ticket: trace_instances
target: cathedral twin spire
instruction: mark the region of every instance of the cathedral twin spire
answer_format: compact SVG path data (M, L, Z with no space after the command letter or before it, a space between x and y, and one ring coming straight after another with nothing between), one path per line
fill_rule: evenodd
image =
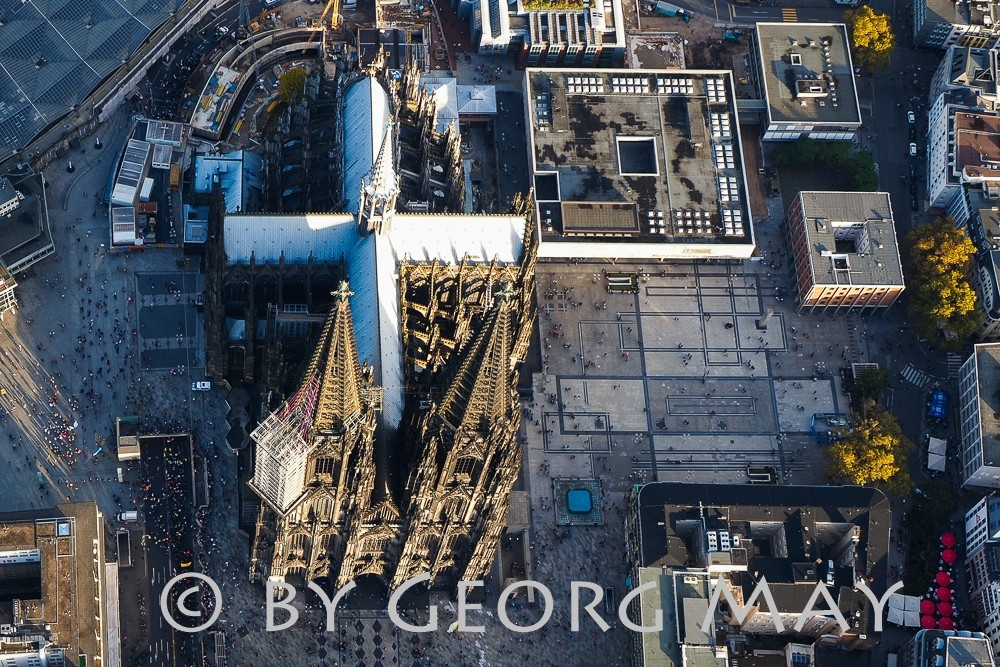
M345 425L361 413L363 374L358 354L349 302L349 297L353 295L346 281L342 281L337 291L330 293L336 298L336 302L328 318L307 370L307 378L317 373L321 374L312 427L315 432L342 431Z

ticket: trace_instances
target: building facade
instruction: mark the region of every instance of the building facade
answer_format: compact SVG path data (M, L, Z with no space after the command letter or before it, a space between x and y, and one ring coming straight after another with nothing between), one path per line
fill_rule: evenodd
M965 486L1000 488L1000 403L1000 396L996 389L1000 384L1000 344L996 343L976 344L972 356L962 365L959 376L959 430L961 439L960 454L963 482Z
M977 249L975 269L975 285L979 298L978 302L983 322L979 335L979 342L989 342L1000 340L1000 273L1000 209L985 197L982 191L966 193L966 197L970 202L973 211L966 228L969 235Z
M460 16L469 15L473 37L481 54L505 53L516 49L518 64L533 67L613 67L621 65L625 55L625 27L621 0L611 0L601 3L574 5L570 3L556 10L551 5L533 0L519 0L515 3L509 3L504 0L461 0L458 6Z
M965 188L981 189L988 198L1000 201L1000 114L956 101L963 100L971 101L968 91L957 95L954 91L941 94L928 111L927 160L927 182L928 204L931 208L940 208L959 225L964 225L972 213L969 201L964 195Z
M969 601L979 626L990 640L994 653L1000 645L1000 498L992 494L985 497L965 514L966 578L969 589Z
M1000 30L998 24L999 16L996 0L987 0L981 3L956 3L949 0L913 0L912 10L914 42L920 46L939 48L947 48L953 45L981 48L990 48L996 45Z
M798 309L818 309L887 308L893 304L905 288L888 193L844 192L800 192L786 214L787 232L794 262Z

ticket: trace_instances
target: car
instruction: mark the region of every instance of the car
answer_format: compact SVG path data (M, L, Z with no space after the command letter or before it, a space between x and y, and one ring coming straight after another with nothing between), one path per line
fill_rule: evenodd
M191 391L211 391L211 382L205 381L200 381L191 383Z
M219 26L217 30L217 32L220 36L224 37L229 34L229 28L226 26Z
M912 158L917 156L917 144L912 142L909 145L909 154Z
M907 112L907 117L908 121L911 125L915 123L915 114L912 110Z
M918 204L916 197L911 197L910 202L911 211L917 211L919 207Z

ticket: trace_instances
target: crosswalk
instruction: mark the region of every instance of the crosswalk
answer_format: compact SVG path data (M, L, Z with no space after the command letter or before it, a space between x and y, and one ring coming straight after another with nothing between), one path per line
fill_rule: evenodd
M786 22L797 22L797 10L794 8L782 8L782 20Z
M923 388L932 381L932 378L922 371L916 368L912 364L908 364L901 372L900 374L903 379L913 384L919 388Z
M947 356L947 360L948 376L950 379L957 378L961 367L964 362L964 358L960 354L950 353Z

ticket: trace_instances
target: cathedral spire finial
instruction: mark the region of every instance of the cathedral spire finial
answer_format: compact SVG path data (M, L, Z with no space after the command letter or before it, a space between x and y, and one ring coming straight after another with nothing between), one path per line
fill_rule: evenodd
M517 295L511 282L507 282L502 285L501 289L497 293L495 297L503 301L511 301Z
M353 291L350 291L348 281L345 280L340 282L339 288L335 291L331 292L331 296L335 296L339 304L345 301L355 294Z

